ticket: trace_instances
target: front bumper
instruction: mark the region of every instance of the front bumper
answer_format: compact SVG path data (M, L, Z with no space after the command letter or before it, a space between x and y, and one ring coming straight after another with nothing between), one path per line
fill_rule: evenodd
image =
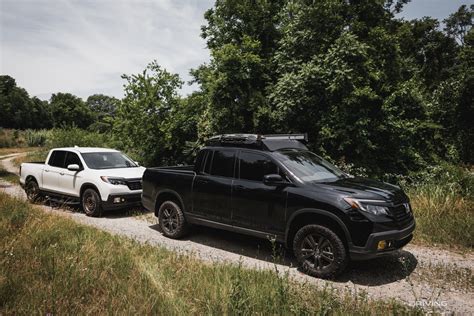
M364 247L351 246L349 250L350 256L352 260L365 260L370 259L389 254L403 247L410 242L413 237L413 232L416 225L414 219L407 227L400 230L393 230L381 232L374 233L370 234L366 244ZM383 240L390 242L390 246L383 250L378 250L377 247L378 243Z
M138 194L117 194L109 195L108 199L107 200L102 202L102 206L104 210L110 210L119 209L141 205L141 193L136 193ZM120 202L116 202L118 199Z

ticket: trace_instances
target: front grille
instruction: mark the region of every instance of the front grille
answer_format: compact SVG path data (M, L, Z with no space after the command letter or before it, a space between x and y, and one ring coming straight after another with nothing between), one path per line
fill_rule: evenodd
M401 204L394 207L391 207L390 210L394 218L399 224L402 227L406 225L411 222L412 218L411 208L408 212L405 206L409 204L408 203L406 204Z
M142 188L142 184L141 180L130 180L126 182L129 189L132 190L141 190Z

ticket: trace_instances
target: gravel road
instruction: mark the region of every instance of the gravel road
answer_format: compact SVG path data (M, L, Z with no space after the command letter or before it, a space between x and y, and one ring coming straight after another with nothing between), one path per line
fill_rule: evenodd
M276 258L274 248L269 241L208 228L198 227L193 228L189 236L181 240L174 240L166 238L160 234L158 225L152 214L144 212L138 216L126 211L106 212L102 218L93 218L85 216L79 209L65 209L44 205L37 205L46 212L68 217L80 223L99 228L114 234L125 236L150 245L164 247L168 249L198 257L207 262L240 263L244 266L257 269L276 269L281 273L289 273L290 277L298 281L315 284L322 287L329 286L341 292L366 293L370 298L387 300L394 299L410 305L417 305L429 310L434 305L439 312L466 314L474 314L474 287L472 283L474 264L474 253L462 254L442 249L415 245L410 245L390 256L365 262L353 262L343 275L334 281L326 281L310 277L299 272L295 267L295 259L290 255L278 250ZM20 186L0 180L0 190L22 199L27 199ZM18 169L13 165L12 159L25 153L0 157L0 161L6 170L17 173Z

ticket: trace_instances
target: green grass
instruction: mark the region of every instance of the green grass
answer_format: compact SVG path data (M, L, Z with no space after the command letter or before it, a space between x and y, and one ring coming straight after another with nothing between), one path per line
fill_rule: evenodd
M98 313L161 314L315 314L338 313L375 314L421 312L395 302L371 301L363 294L352 296L345 294L336 295L330 288L319 289L307 284L294 283L285 276L280 276L272 271L249 270L238 265L220 264L206 264L192 257L177 254L164 249L142 244L89 227L78 224L69 219L47 214L23 202L0 193L0 308L0 314L93 314Z
M424 243L431 245L436 244L462 250L472 250L474 243L474 175L469 171L459 167L451 166L444 166L433 172L430 178L408 188L407 191L410 197L415 217L417 221L417 227L415 231L415 242Z

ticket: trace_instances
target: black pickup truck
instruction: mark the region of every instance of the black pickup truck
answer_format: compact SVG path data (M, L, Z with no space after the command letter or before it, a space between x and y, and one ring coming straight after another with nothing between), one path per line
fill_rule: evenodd
M185 234L190 224L203 225L275 240L283 243L293 251L303 271L310 275L322 278L331 278L342 272L349 260L369 259L395 251L410 242L415 225L408 197L398 186L364 178L352 177L307 149L305 145L306 135L272 135L229 134L212 137L198 155L194 166L154 168L148 168L143 175L142 203L149 210L155 212L164 235L171 238L179 238Z

